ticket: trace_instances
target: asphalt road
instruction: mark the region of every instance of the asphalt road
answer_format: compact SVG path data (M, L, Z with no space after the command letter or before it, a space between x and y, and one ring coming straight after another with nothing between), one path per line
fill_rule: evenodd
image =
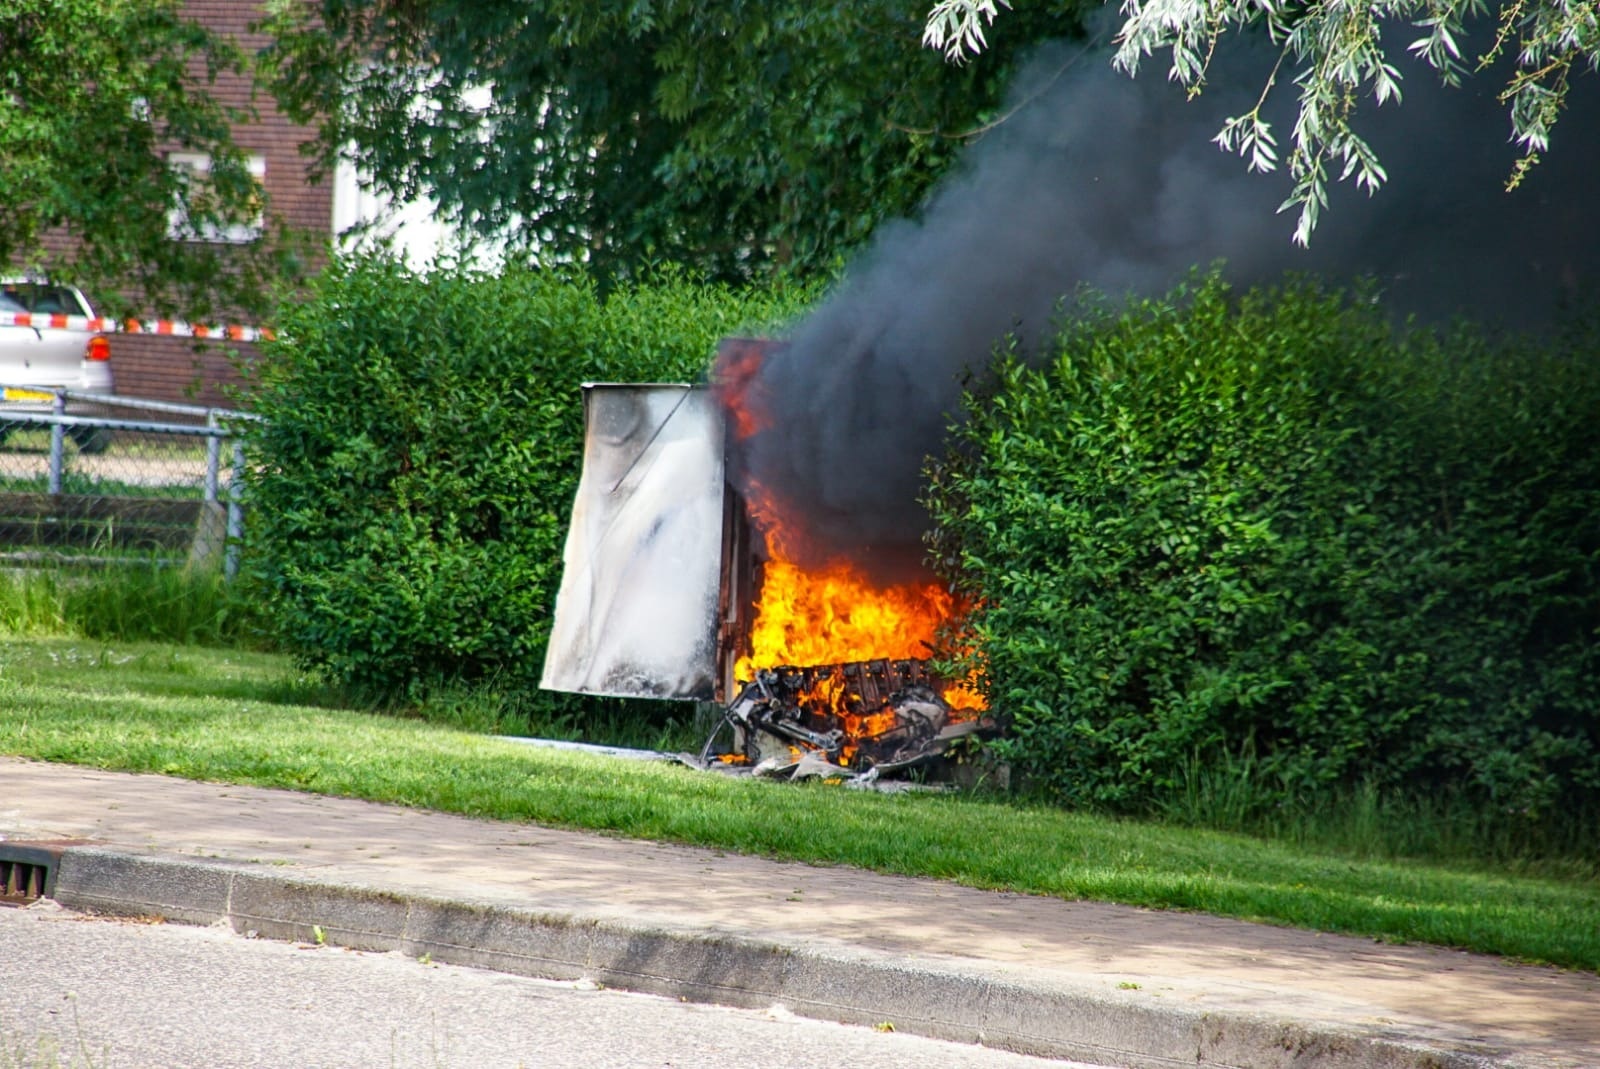
M251 939L224 929L95 919L44 903L0 912L0 1067L7 1069L163 1069L292 1066L296 1069L495 1069L499 1067L802 1069L871 1065L875 1069L1061 1069L1071 1065L907 1035L793 1018L777 1007L761 1012L727 1009L416 961L405 957Z

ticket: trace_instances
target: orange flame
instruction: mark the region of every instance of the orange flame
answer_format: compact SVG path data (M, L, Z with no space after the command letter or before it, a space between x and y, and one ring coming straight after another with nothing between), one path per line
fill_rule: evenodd
M736 675L779 665L811 666L882 658L901 659L929 657L936 626L952 613L951 597L935 584L874 588L847 562L808 573L786 559L774 557L765 567L757 614L751 633L752 652L736 666Z
M758 340L729 338L723 341L719 347L712 376L715 390L722 405L732 418L733 433L738 441L745 441L766 428L770 423L763 406L758 403L759 389L756 378L765 352L764 343Z
M882 587L873 584L848 560L806 570L785 547L790 526L784 522L777 496L753 487L747 510L764 536L768 555L750 637L752 650L735 664L735 678L748 683L757 670L787 665L807 667L879 659L926 659L932 654L937 631L957 611L954 597L937 583L907 583ZM742 442L771 424L757 376L771 342L729 338L719 347L714 376L719 399L729 415L734 436ZM868 737L894 728L893 712L846 715L844 729L853 738ZM956 711L973 715L987 707L981 696L967 684L948 688L942 697ZM842 714L850 703L842 678L821 683L811 697Z
M769 531L766 540L771 558L765 566L751 637L751 652L736 663L735 676L747 682L757 670L785 665L813 666L879 659L926 659L932 654L937 630L956 613L955 598L937 583L913 583L876 587L850 562L838 562L808 572L782 554L782 542ZM947 687L942 697L954 710L980 711L986 707L982 697L967 685ZM847 699L841 679L828 694L814 695L831 708L843 709ZM848 735L870 735L892 728L892 713L890 723L846 725Z

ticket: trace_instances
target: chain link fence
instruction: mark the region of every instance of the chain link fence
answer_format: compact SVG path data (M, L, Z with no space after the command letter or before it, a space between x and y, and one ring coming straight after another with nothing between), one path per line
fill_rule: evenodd
M230 578L235 574L245 514L237 476L243 467L242 446L235 432L250 415L222 409L66 391L8 391L0 411L0 566L145 564L150 565L221 564Z

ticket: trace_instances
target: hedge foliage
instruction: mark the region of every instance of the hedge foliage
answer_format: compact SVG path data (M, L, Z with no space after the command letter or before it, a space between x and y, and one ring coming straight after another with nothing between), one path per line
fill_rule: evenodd
M744 295L669 272L603 296L583 273L511 271L497 277L444 269L421 275L382 257L334 263L317 282L308 299L285 305L248 386L247 405L264 419L248 434L250 505L245 564L264 594L278 641L304 664L340 682L395 697L437 684L488 680L512 688L538 680L560 573L566 526L582 460L582 381L692 381L704 376L719 337L786 321L806 297L776 290Z
M1265 797L1304 799L1325 788L1355 784L1460 792L1507 812L1537 818L1600 799L1600 352L1595 335L1531 344L1462 329L1395 331L1372 301L1300 284L1242 294L1200 277L1162 300L1090 313L1064 326L1042 366L1003 356L989 390L971 398L949 456L932 470L935 556L976 605L966 635L993 702L1011 726L999 749L1060 800L1131 808L1157 799L1198 763L1253 768Z

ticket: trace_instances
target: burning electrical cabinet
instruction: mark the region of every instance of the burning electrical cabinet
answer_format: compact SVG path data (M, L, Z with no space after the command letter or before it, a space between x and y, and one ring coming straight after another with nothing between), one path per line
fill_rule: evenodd
M778 774L817 774L872 778L933 760L956 738L990 727L977 696L931 676L925 660L872 651L870 636L845 646L812 643L806 651L850 650L857 655L815 664L783 663L781 651L756 649L769 594L779 581L804 583L750 524L745 503L727 483L725 416L710 388L684 385L586 384L583 470L571 517L561 585L541 685L548 689L590 694L719 703L723 716L701 753L684 759L701 767ZM875 608L854 614L878 621L904 643L902 617ZM845 604L822 613L832 622L852 616L850 600L872 596L845 585ZM891 593L891 605L935 603L936 596ZM811 625L794 619L780 628L790 635Z

